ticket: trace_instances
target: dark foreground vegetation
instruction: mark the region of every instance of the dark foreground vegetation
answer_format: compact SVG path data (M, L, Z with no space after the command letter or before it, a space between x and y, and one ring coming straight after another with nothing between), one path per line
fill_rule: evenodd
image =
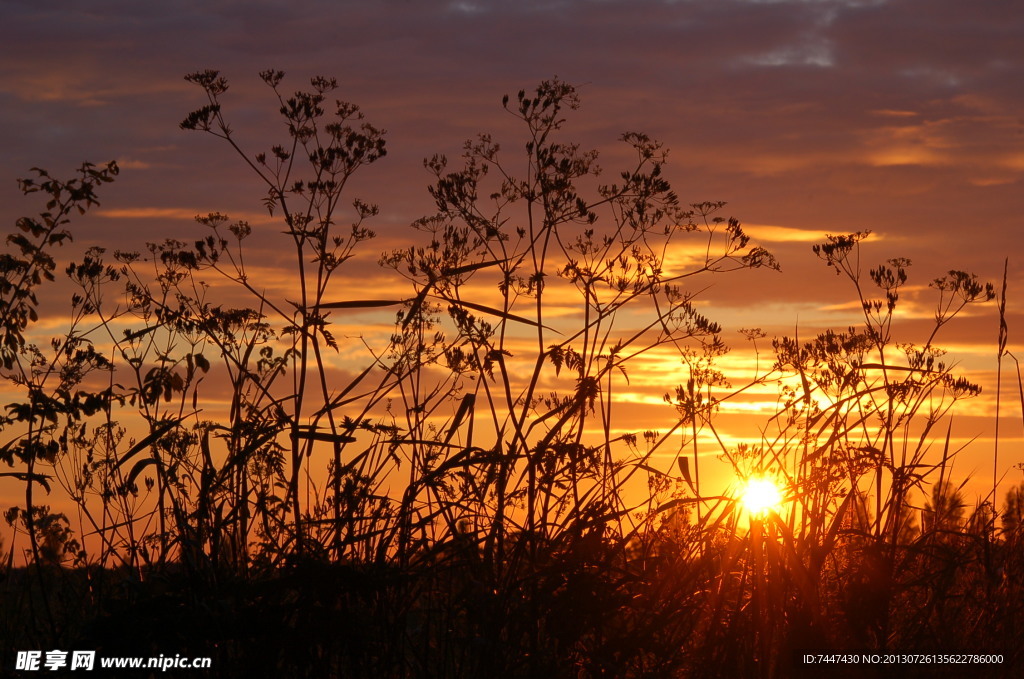
M859 325L799 340L743 330L761 366L745 377L721 373L721 327L697 311L694 296L718 273L778 266L716 202L682 206L663 174L665 151L642 133L624 134L634 163L605 184L594 154L562 139L563 117L578 105L575 89L555 80L503 101L525 136L510 154L485 134L467 143L456 168L440 155L426 161L437 212L414 223L409 246L382 254L379 265L405 293L368 294L338 282L369 240L376 207L346 196L349 177L385 154L384 132L365 122L357 107L330 99L335 82L317 77L308 91L283 94L280 72L260 74L276 95L287 130L282 144L255 154L239 147L220 107L228 85L215 71L190 75L209 100L181 125L222 139L256 173L283 246L222 214L202 215L200 239L155 241L140 254L92 248L65 266L56 265L70 215L90 208L118 168L87 165L69 182L40 171L21 186L46 201L42 214L20 220L0 261L0 363L9 401L2 414L1 477L23 488L24 502L8 510L0 585L0 656L6 673L19 650L97 650L101 656L210 656L213 676L424 678L914 676L915 668L856 665L806 669L794 660L804 652L999 653L1002 665L918 667L921 676L1018 676L1024 644L1024 493L1018 488L970 503L953 471L952 421L960 402L980 394L938 347L944 327L971 305L987 303L993 320L1005 316L1005 294L959 270L933 282L934 327L922 337L899 336L899 315L910 262L897 258L862 272L862 233L831 237L813 252L848 281L864 316ZM700 459L716 454L742 478L770 476L783 488L783 503L759 516L701 481ZM769 387L779 404L754 445L724 444L718 413L722 401ZM637 432L622 398L643 359L667 364L663 428ZM268 289L252 251L253 242L293 251L294 276L288 290ZM40 309L37 295L60 267L74 289L69 309ZM67 329L51 340L35 327L41 314L67 315ZM1011 359L1005 322L992 347L1000 362ZM370 324L359 338L344 319L358 315ZM394 327L379 337L371 329L387 313Z

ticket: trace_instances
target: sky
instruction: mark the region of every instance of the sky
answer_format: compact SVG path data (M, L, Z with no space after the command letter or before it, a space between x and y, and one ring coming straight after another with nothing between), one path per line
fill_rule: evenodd
M566 136L601 153L601 164L613 172L624 157L618 135L635 129L660 140L670 151L666 174L684 202L725 201L754 239L777 255L783 272L758 271L719 280L703 294L702 310L726 327L725 340L741 345L737 329L756 325L776 334L843 328L856 318L849 290L809 249L825 235L870 229L876 235L864 245L867 260L910 257L913 315L900 326L911 337L927 324L928 282L950 269L965 269L997 284L1008 256L1010 350L1018 350L1024 294L1024 262L1018 256L1024 211L1024 9L1013 0L758 0L294 1L37 2L2 0L0 17L0 216L7 225L36 206L17 191L15 180L39 165L62 177L83 161L118 160L122 175L100 193L102 206L73 225L77 244L138 249L148 240L199 235L191 215L215 211L259 219L262 189L232 152L212 138L178 129L183 116L204 103L202 92L182 79L187 72L217 68L232 84L222 102L241 143L255 152L284 139L271 94L256 75L267 67L286 71L285 87L302 88L314 74L338 77L340 97L360 105L368 121L387 130L388 156L361 174L352 189L382 209L372 224L380 240L355 267L346 285L357 286L373 274L378 252L405 239L409 223L432 210L422 159L436 153L458 156L463 141L483 131L516 140L512 118L501 109L501 97L555 76L578 86L583 105L568 118ZM998 318L991 303L946 330L945 343L991 388ZM985 430L983 413L960 434L966 439Z

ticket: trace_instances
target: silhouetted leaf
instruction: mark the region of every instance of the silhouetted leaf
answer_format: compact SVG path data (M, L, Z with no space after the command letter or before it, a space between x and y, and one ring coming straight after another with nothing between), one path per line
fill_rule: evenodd
M475 403L476 395L472 393L468 393L464 395L454 419L444 440L446 444L450 442L458 428L467 415L472 409Z
M37 473L17 472L6 472L0 473L0 477L10 477L15 478L21 481L29 481L38 483L44 487L47 493L51 492L51 488L48 482L49 476Z
M527 318L506 312L496 308L463 300L454 300L446 298L441 298L453 305L461 306L509 320L537 327L539 327L556 332L554 329Z
M677 459L677 465L680 471L681 476L689 486L692 492L696 494L696 490L690 474L689 466L687 457L680 455Z
M319 431L308 429L300 429L295 435L297 439L320 441L335 443L351 443L357 439L347 434L337 434L325 431Z
M139 338L155 331L161 326L158 325L154 325L137 331L131 331L125 330L124 332L126 340L130 341Z
M348 403L345 399L346 395L350 393L373 369L377 367L377 363L371 363L355 378L342 390L342 392L329 403L315 413L316 416L324 414L331 410L335 409Z
M652 467L644 463L637 463L636 466L641 469L655 475L660 476L669 476L664 472Z
M114 467L119 468L131 458L151 445L167 432L187 418L183 417L176 419L163 421L156 425L151 433L131 447L121 458Z
M130 488L134 483L136 479L145 467L152 465L159 465L158 461L154 458L150 457L138 461L132 468L121 487L124 488Z
M508 260L491 260L489 261L480 262L454 267L447 267L442 269L442 274L448 276L457 275L474 271L485 268L502 264Z
M422 306L430 287L428 284L421 290L413 300L409 310L404 319L402 324L402 328L405 329L411 321L411 320L417 316Z

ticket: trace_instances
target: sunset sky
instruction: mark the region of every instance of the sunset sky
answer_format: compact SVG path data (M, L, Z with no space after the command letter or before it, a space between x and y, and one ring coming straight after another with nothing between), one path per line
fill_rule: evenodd
M34 2L3 0L0 4L0 216L10 230L16 217L38 209L31 198L21 198L14 180L36 165L67 177L80 162L118 160L122 175L100 192L102 207L71 225L77 247L142 248L146 240L201 235L191 216L216 210L260 224L264 189L224 144L177 126L187 113L206 102L200 90L182 79L195 70L217 69L232 83L223 105L241 143L254 154L284 140L272 94L256 75L265 68L285 70L285 89L305 87L313 74L338 77L338 97L361 105L368 121L387 130L388 156L359 175L352 193L381 206L381 214L369 224L380 235L354 264L339 299L366 297L379 252L403 242L409 223L433 209L421 160L437 152L457 157L465 139L490 131L510 154L520 152L521 138L500 99L555 75L579 87L583 107L569 116L565 137L601 152L601 165L614 178L627 156L617 138L625 131L643 131L671 149L666 174L684 202L727 200L725 216L737 216L756 242L776 254L783 272L760 271L720 277L702 296L704 313L723 324L725 341L743 346L738 328L760 326L770 333L810 336L824 327L844 328L859 318L849 290L809 249L825 235L870 229L876 236L864 245L868 263L909 256L912 318L898 327L913 342L928 323L929 281L951 269L965 269L997 284L1009 256L1008 313L1011 351L1020 352L1024 314L1024 91L1024 8L1013 0L598 0L293 2L177 1L146 3L118 0ZM992 403L998 318L992 302L948 328L940 340L988 390L956 432L961 439L989 435L984 409ZM991 463L967 461L959 469L991 484ZM1017 447L1001 466L1016 482L1024 455ZM1007 415L1007 440L1020 440L1020 414ZM1016 409L1016 376L1004 393ZM656 398L672 384L646 388Z

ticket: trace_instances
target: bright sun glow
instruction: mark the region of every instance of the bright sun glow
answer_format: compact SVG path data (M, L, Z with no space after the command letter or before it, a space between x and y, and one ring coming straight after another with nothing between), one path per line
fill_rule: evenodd
M741 501L750 514L758 516L764 515L768 510L778 511L782 498L780 490L772 480L764 478L751 478L746 481L741 492Z

